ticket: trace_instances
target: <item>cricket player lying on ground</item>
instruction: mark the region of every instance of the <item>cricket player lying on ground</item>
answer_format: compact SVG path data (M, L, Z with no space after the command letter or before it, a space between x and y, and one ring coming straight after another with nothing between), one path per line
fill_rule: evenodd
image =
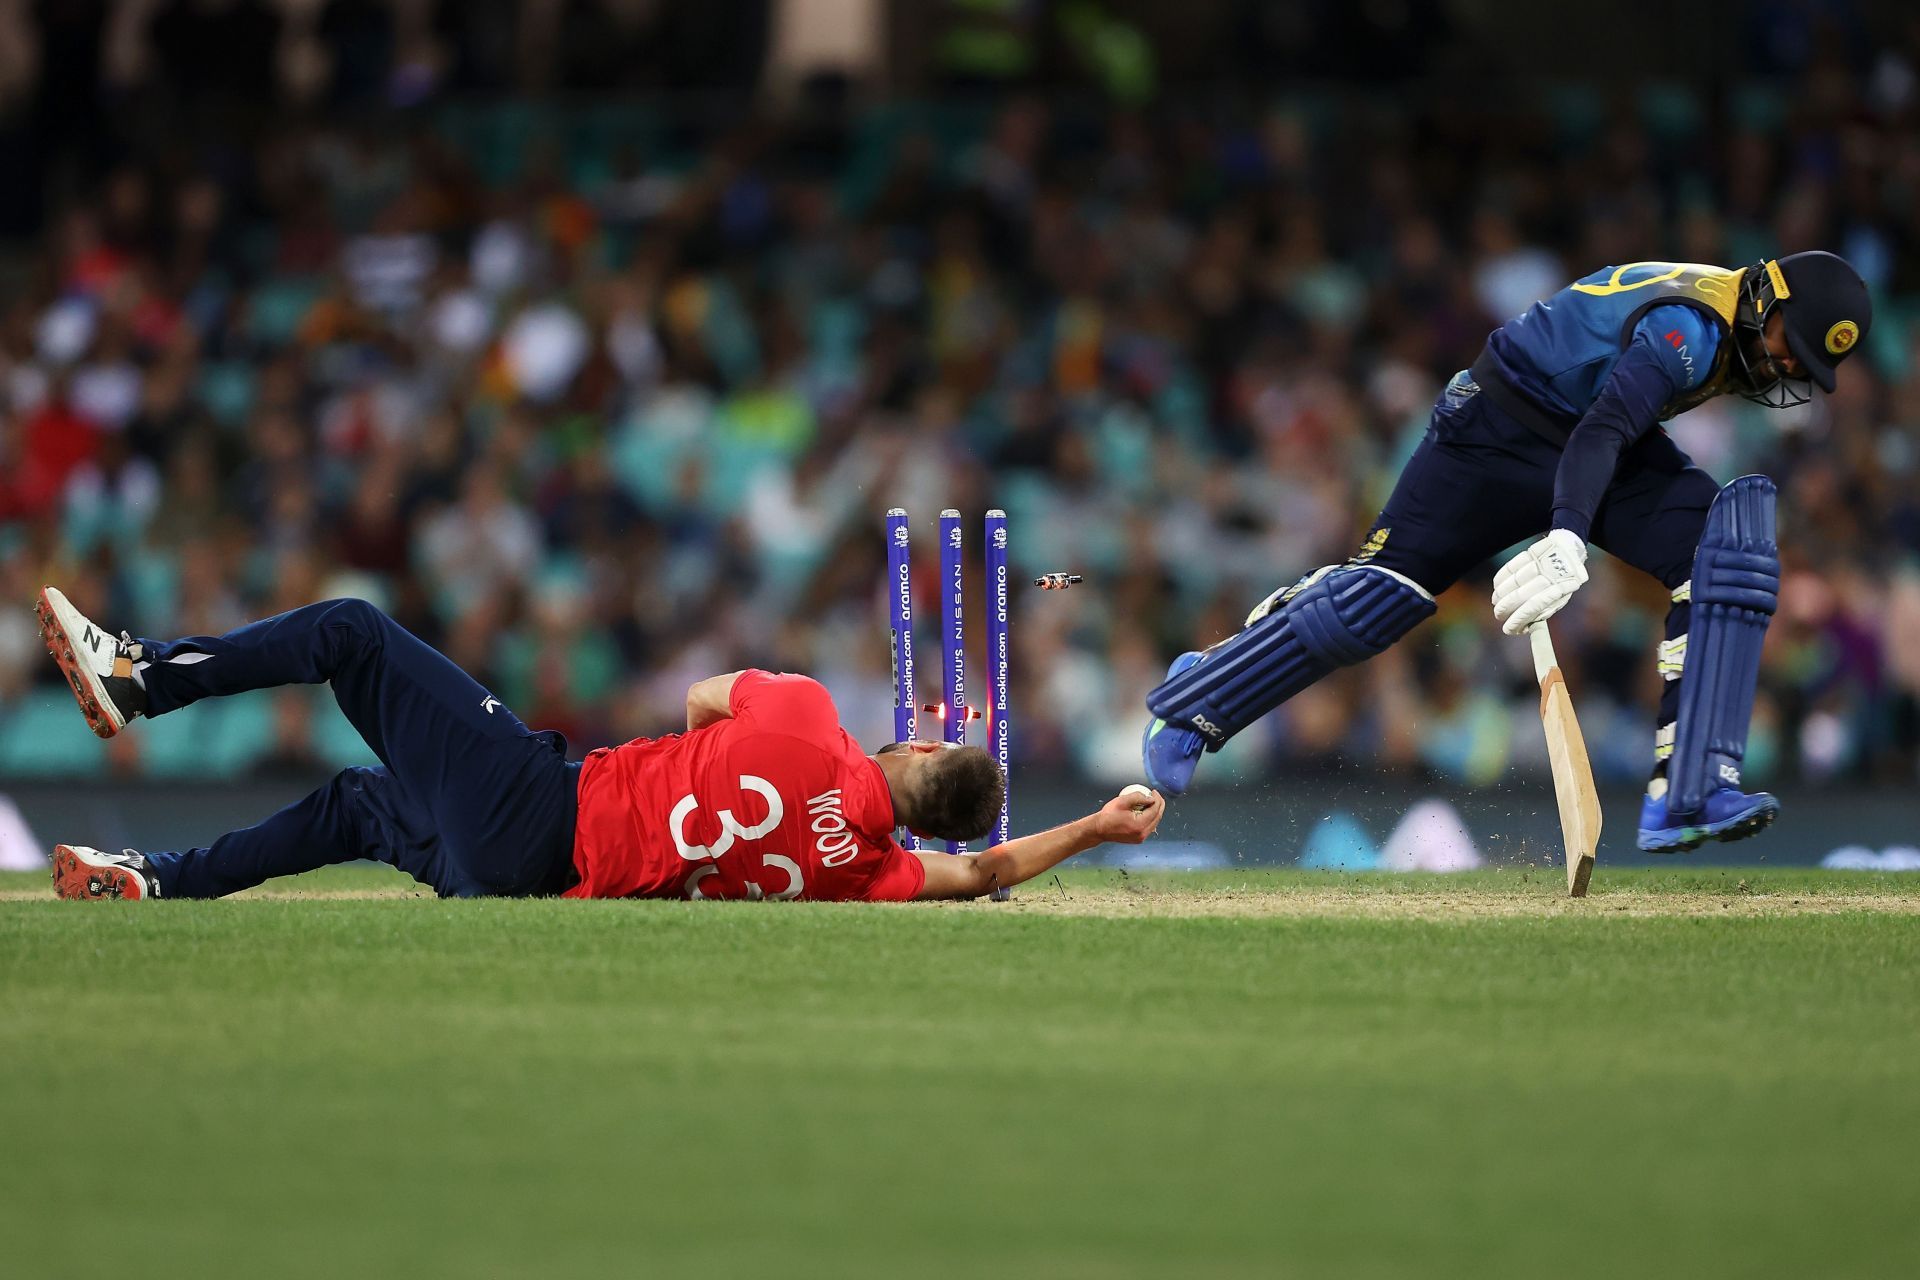
M1729 391L1773 408L1807 403L1809 381L1831 393L1837 365L1865 338L1872 317L1868 292L1856 271L1832 253L1806 252L1742 269L1650 261L1601 270L1574 283L1493 332L1472 367L1455 375L1437 401L1427 431L1359 552L1345 564L1323 567L1267 598L1250 613L1243 630L1203 652L1182 653L1147 700L1152 716L1142 744L1149 781L1169 795L1185 793L1200 757L1333 670L1380 653L1436 611L1435 596L1501 549L1549 530L1498 571L1493 598L1495 619L1513 636L1555 615L1585 580L1589 541L1664 584L1672 601L1657 664L1665 682L1655 736L1655 761L1639 823L1638 847L1665 853L1755 834L1778 815L1774 796L1741 792L1741 771L1764 634L1775 606L1779 576L1772 482L1745 475L1721 489L1657 424Z
M164 642L111 636L50 587L37 607L44 636L96 734L111 736L136 717L161 715L205 698L286 685L330 682L336 701L383 766L345 769L319 790L254 826L185 852L109 853L64 844L55 849L54 881L63 898L216 898L283 876L362 858L388 863L447 896L519 896L894 900L973 897L1020 883L1104 842L1140 843L1152 835L1165 800L1138 787L1077 822L968 855L909 852L892 837L898 825L935 839L973 841L987 835L1000 812L1006 779L985 749L933 743L893 743L868 757L842 729L827 690L809 678L752 670L704 679L687 692L687 732L593 751L582 764L567 763L562 734L531 731L461 669L364 600L339 600L306 606L226 634Z

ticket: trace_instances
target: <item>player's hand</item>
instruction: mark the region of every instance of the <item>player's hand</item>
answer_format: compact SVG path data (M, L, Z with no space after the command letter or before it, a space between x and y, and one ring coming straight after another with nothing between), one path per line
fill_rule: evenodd
M1123 791L1093 815L1095 832L1104 842L1131 844L1141 844L1153 834L1165 813L1166 803L1162 794L1136 785Z
M1588 551L1585 542L1567 530L1556 529L1520 552L1497 572L1492 599L1495 617L1507 635L1521 635L1535 623L1546 620L1561 610L1577 589L1589 579L1585 566Z

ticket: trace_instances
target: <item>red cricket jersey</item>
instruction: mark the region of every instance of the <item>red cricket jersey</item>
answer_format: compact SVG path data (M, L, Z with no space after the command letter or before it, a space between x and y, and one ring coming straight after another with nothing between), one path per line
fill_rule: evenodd
M893 839L894 813L884 774L842 728L826 688L804 676L748 670L737 679L729 697L732 717L695 731L593 751L581 770L574 860L582 882L566 892L569 897L800 898L819 900L911 900L924 886L924 866Z

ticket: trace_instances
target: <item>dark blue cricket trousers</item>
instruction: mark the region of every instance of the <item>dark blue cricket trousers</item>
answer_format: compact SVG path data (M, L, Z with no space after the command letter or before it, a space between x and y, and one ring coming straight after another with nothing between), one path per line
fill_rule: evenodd
M1505 548L1543 535L1551 527L1553 491L1562 450L1493 404L1463 373L1455 378L1437 400L1426 436L1407 464L1374 527L1391 531L1371 563L1403 573L1437 596L1470 570ZM1720 486L1661 430L1653 429L1623 453L1591 527L1589 541L1629 565L1649 574L1671 590L1689 579L1706 516ZM1670 607L1665 631L1669 640L1686 633L1691 606L1683 601ZM1659 723L1671 724L1677 714L1679 680L1664 682Z
M1436 401L1428 432L1402 473L1375 526L1392 532L1371 562L1406 575L1436 595L1504 548L1545 535L1551 526L1553 491L1562 450L1504 412L1461 374ZM1623 453L1591 527L1589 541L1672 589L1688 580L1707 512L1720 487L1661 430L1653 429Z
M565 762L566 740L555 732L533 732L463 671L366 601L346 599L305 606L218 637L192 637L171 642L145 641L147 714L158 716L204 698L288 685L328 682L343 713L382 762L382 767L345 769L317 791L250 828L224 835L205 848L147 854L159 874L163 898L212 898L330 864L367 858L393 865L447 897L544 895L562 892L572 881L578 767Z

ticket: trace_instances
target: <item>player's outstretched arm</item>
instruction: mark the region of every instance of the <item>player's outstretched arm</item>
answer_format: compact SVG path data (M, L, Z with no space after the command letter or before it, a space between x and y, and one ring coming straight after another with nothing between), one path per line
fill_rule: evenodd
M690 732L724 719L731 718L731 696L734 685L742 673L736 672L706 678L690 686L686 696L687 728Z
M918 855L926 869L926 880L919 899L973 898L987 894L997 888L1014 886L1052 869L1067 858L1106 843L1140 844L1151 836L1165 813L1165 798L1155 791L1143 796L1139 790L1123 791L1095 813L1044 832L1007 841L976 855L920 851Z

